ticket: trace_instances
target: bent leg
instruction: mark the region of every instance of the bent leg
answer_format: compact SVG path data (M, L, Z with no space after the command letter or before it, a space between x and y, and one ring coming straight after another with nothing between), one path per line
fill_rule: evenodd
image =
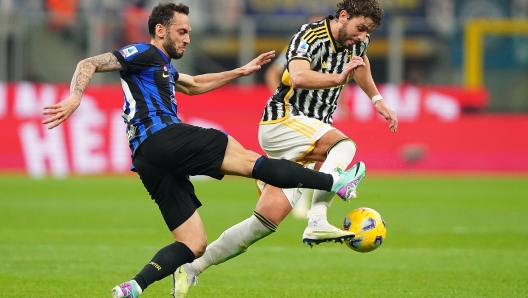
M150 142L142 145L133 162L144 186L158 206L166 224L176 241L160 249L135 277L134 279L142 290L146 289L149 285L173 273L178 267L195 259L195 255L201 255L205 249L207 242L204 229L199 215L196 210L201 204L194 192L194 187L186 175L168 171L160 166L158 162L153 163L150 154L152 148L159 144Z
M252 176L253 167L258 158L261 156L255 152L245 149L237 140L230 136L228 136L228 142L223 162L222 161L221 169L224 174L229 175L241 176L251 178Z
M186 221L181 225L172 231L171 232L173 236L175 241L185 244L193 253L197 258L203 255L206 249L207 243L207 239L205 229L202 221L198 211L195 211L193 215Z
M327 211L333 200L335 193L317 190L314 190L311 209L307 212L308 224L303 234L303 243L310 245L325 242L341 242L354 236L353 234L345 232L328 223L327 216ZM356 146L351 140L343 136L338 130L327 132L317 143L313 153L326 154L326 158L319 171L329 173L335 173L337 168L346 169L351 162L356 152Z
M224 231L219 238L207 246L207 250L203 256L193 261L191 269L195 269L194 275L198 275L212 265L217 265L222 263L245 252L254 243L276 231L278 225L288 214L291 210L291 206L281 189L266 184L252 216Z
M286 197L282 189L275 187L271 185L266 185L264 188L260 198L256 205L255 210L266 217L278 226L282 221L290 212L292 210L292 206Z
M350 165L356 152L356 146L354 142L348 138L338 130L334 130L327 133L317 142L313 153L321 155L322 154L326 155L325 159L319 171L326 173L333 173L337 167L344 170ZM334 195L334 193L317 190L315 190L313 195L311 208L308 213L308 218L315 216L322 216L326 217L328 207L331 205Z

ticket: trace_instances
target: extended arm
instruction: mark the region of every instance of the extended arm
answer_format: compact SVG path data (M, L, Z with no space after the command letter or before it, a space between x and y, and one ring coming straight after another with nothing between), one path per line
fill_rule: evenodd
M202 94L214 90L240 77L249 75L260 69L262 65L269 63L274 56L274 50L260 55L247 64L239 68L233 70L217 73L212 73L194 76L183 74L180 75L176 83L177 91L190 95Z
M362 57L366 65L357 69L356 73L354 75L354 79L360 88L365 92L368 97L372 99L375 96L380 94L375 84L371 74L370 63L368 58L366 55ZM374 105L377 111L390 123L389 127L392 132L397 132L398 122L397 118L395 114L388 106L383 99L375 101Z
M122 66L115 56L111 53L107 53L88 58L83 60L78 63L71 82L70 89L70 93L69 97L54 105L45 106L43 114L52 116L50 118L46 119L41 123L45 124L50 124L47 129L53 129L69 118L74 111L79 107L84 92L90 80L95 72L108 72L122 69Z

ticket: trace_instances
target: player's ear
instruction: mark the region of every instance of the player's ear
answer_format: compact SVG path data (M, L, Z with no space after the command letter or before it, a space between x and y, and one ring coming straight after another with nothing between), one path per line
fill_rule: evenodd
M339 22L342 24L347 23L345 22L349 19L349 15L346 10L341 10L339 16Z
M155 28L155 32L156 36L160 37L158 38L162 38L166 35L165 34L166 27L161 24L157 24Z

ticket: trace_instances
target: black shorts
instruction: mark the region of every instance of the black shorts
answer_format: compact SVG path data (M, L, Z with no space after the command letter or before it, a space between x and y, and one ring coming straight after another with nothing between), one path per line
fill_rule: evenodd
M228 139L226 134L216 129L207 129L186 124L178 123L169 126L149 136L138 148L133 159L133 164L143 183L153 200L157 203L168 228L172 231L186 221L202 204L195 195L194 187L190 181L188 176L197 175L206 175L218 179L222 179L221 165L225 155Z

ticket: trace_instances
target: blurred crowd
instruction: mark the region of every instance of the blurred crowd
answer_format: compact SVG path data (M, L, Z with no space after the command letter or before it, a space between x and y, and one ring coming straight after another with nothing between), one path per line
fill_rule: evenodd
M76 32L82 32L90 18L97 17L104 20L108 26L106 34L110 36L112 41L111 48L139 41L149 41L149 37L146 23L151 10L154 6L163 1L155 0L0 0L0 13L7 15L17 15L39 19L45 18L49 29L57 33L69 36ZM228 20L234 21L241 13L242 0L229 0L215 1L193 0L183 2L190 7L195 19L199 16L209 11L214 16L224 13Z
M0 69L0 80L68 81L71 74L68 67L81 57L114 50L128 44L140 41L149 42L147 22L151 9L160 2L170 0L0 0L0 63L8 66ZM476 18L528 20L528 0L380 0L386 14L381 27L374 32L369 54L373 74L378 82L457 85L463 84L464 62L465 27L469 20ZM260 52L272 49L280 52L296 29L312 14L333 14L338 0L175 0L188 5L192 14L191 23L193 32L192 49L178 67L189 73L215 72L235 67L244 59L242 53L249 51ZM486 74L485 79L497 109L528 110L527 90L523 82L528 78L525 71L528 66L528 34L506 34L499 36L486 36L484 45ZM394 45L395 37L401 44L399 56L402 61L401 80L390 79L391 64L388 59L396 52ZM401 32L393 32L398 18L403 19ZM55 59L57 48L61 48L62 61ZM256 82L264 82L263 74L255 75ZM100 76L100 82L112 81L110 77ZM57 70L51 76L47 70L51 67ZM253 44L244 43L249 34ZM502 97L505 89L511 93Z

